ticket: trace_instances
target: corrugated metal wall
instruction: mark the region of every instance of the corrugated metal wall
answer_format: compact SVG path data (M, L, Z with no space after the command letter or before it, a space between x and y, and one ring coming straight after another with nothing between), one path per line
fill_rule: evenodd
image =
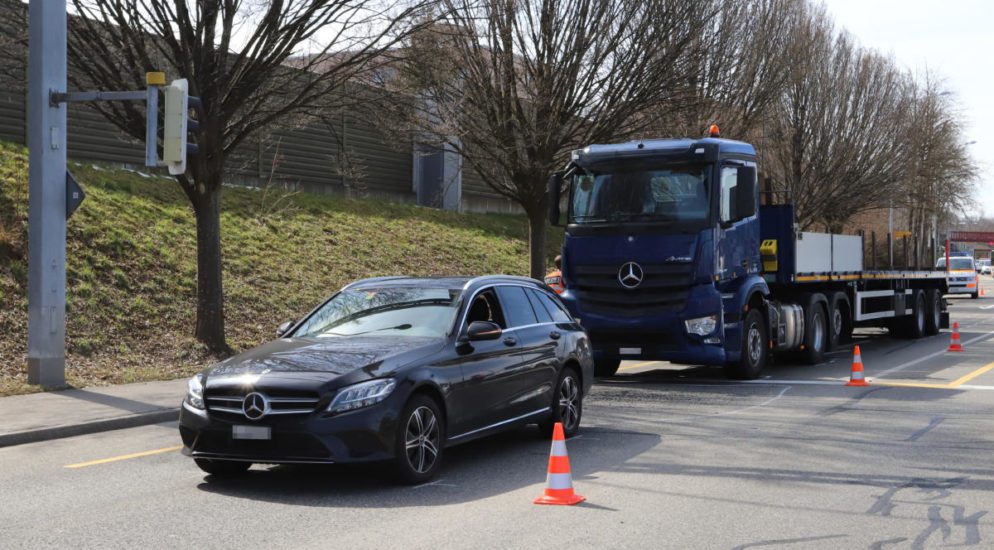
M350 112L332 112L320 120L299 128L274 130L270 133L263 132L241 145L229 159L227 170L231 184L264 185L271 182L321 194L342 193L354 196L371 195L406 202L417 201L413 186L414 146L405 138L386 135L369 119ZM130 165L144 165L144 145L128 137L99 113L81 103L69 106L68 121L68 153L72 158ZM5 51L0 61L0 140L26 143L24 86L26 79L19 75L14 59L25 52ZM486 186L468 163L463 163L462 209L481 211L508 211L514 208ZM357 84L346 91L351 97L380 92ZM8 0L0 0L0 7L20 9L24 7ZM16 31L0 21L0 37Z

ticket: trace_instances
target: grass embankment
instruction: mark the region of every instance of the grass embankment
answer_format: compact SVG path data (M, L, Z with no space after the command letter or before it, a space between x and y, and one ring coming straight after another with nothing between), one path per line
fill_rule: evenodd
M394 274L427 275L442 274L527 273L527 221L521 216L453 213L380 201L228 188L223 189L222 238L228 343L236 350L244 350L272 338L276 325L303 314L344 283L360 278ZM67 379L75 387L173 378L193 373L215 360L191 337L195 315L196 262L194 217L186 198L174 180L163 177L145 177L134 172L71 163L70 167L87 192L87 199L67 225ZM27 157L25 148L0 142L0 395L35 391L26 384L27 276ZM561 234L550 233L550 258L561 240Z

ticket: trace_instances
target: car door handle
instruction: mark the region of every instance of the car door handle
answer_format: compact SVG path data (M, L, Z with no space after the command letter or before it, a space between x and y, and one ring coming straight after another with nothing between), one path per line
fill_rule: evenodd
M554 331L549 334L549 337L553 340L557 340L561 337L561 333L557 332L558 331Z
M503 342L506 346L511 347L516 345L517 344L517 340L515 338L511 337L506 337Z

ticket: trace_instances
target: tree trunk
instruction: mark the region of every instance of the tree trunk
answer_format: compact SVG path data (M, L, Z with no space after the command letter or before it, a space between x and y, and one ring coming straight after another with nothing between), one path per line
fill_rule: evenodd
M546 270L546 216L545 209L541 207L547 202L543 200L541 205L528 211L529 231L530 277L543 280Z
M221 185L200 185L191 197L197 224L197 313L195 337L213 352L226 353L230 351L226 343L224 321L220 219L220 199Z

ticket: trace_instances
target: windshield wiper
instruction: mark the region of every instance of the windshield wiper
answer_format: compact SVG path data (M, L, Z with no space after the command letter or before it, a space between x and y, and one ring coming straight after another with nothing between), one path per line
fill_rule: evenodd
M340 333L332 331L326 331L320 334L322 335L349 336L355 336L373 333L375 332L391 330L408 330L414 326L408 323L404 323L396 326L379 328L355 333Z

